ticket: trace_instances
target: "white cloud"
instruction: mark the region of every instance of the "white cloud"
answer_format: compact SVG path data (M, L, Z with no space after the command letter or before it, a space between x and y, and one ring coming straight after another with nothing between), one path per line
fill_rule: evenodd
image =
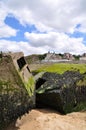
M7 15L10 14L14 16L15 18L19 20L21 24L25 26L30 24L34 24L38 31L43 32L47 32L45 33L39 34L36 32L30 33L26 32L25 35L26 39L30 40L29 41L29 43L25 42L18 42L20 43L9 41L5 41L7 40L0 41L0 45L1 49L4 49L4 45L6 45L5 47L10 51L22 51L26 54L39 53L47 52L49 50L55 50L59 52L63 52L80 53L86 52L86 47L83 43L83 37L81 38L70 38L69 36L64 33L67 32L72 33L75 31L86 33L86 0L54 0L56 1L50 0L0 0L3 2L0 2L0 27L1 25L0 32L0 37L4 37L15 36L17 32L17 30L13 29L5 24L4 21ZM82 25L78 28L76 28L77 24L78 24ZM2 41L2 45L1 43Z
M4 40L0 40L0 51L9 52L9 51L14 52L22 52L20 51L24 52L25 55L35 54L39 54L44 53L47 51L46 48L37 47L39 48L35 47L33 47L27 42L17 42Z
M3 38L12 36L16 36L17 30L13 29L10 27L4 24L3 26L0 26L0 38Z
M47 45L47 48L47 49L57 51L55 52L60 52L64 53L65 52L69 52L73 54L77 53L77 54L81 53L86 52L86 47L83 43L83 38L71 38L67 35L63 33L51 32L50 32L46 34L42 34L30 33L26 32L25 35L25 37L29 40L31 45L35 47L37 47L46 48Z
M0 2L0 26L2 26L4 22L5 18L6 17L8 13L7 9L4 5L4 3Z
M47 34L38 34L38 35L34 33L33 34L27 33L25 33L25 35L29 41L30 42L20 42L10 41L4 40L0 40L0 51L5 51L20 52L20 51L24 52L25 55L36 54L40 54L48 52L49 50L53 50L59 53L69 52L73 54L83 54L81 53L86 52L86 46L82 43L83 39L81 38L75 39L77 38L71 38L66 35L62 33L61 34L59 33L54 32L50 32Z
M14 29L5 24L4 21L6 17L8 14L8 10L1 1L0 4L0 38L14 36L16 36L17 30Z
M37 1L31 0L32 1L28 0L6 0L6 4L9 9L9 10L12 14L16 16L22 24L27 24L31 23L35 24L38 28L40 31L40 27L36 24L39 23L41 25L46 27L46 32L47 30L47 28L51 28L56 29L59 31L68 32L73 32L77 23L80 22L81 22L82 25L83 23L82 19L81 21L83 15L86 16L85 1L85 0L67 0L62 1L60 0L54 0L56 1L50 0L35 0ZM86 22L86 18L85 21L83 22Z

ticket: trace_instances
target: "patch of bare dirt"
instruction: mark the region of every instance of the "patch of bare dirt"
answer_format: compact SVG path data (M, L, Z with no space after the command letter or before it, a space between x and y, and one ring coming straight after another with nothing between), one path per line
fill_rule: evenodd
M38 110L33 110L28 114L25 115L20 118L22 119L17 119L17 121L12 123L6 130L86 130L86 112L74 112L66 115L62 115L54 111L45 109L40 109Z

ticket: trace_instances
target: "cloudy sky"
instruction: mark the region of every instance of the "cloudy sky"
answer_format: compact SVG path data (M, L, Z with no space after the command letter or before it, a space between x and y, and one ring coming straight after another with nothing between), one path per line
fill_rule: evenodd
M86 0L0 0L0 51L6 51L4 52L11 51L23 51L25 55L45 53L49 51L54 51L57 53L62 53L69 52L73 54L81 54L86 53Z

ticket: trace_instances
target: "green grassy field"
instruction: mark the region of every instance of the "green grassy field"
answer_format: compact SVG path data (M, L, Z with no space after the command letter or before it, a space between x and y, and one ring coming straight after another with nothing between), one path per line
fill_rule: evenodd
M77 70L81 72L79 73L85 73L86 71L86 64L73 64L63 63L59 63L57 64L45 65L34 71L37 72L38 72L38 73L43 71L46 72L55 72L61 74L68 70L73 71L77 71Z

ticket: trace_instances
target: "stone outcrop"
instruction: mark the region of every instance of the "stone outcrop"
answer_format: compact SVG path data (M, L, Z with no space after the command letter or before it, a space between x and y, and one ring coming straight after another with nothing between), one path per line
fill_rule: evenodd
M35 98L34 91L35 93L34 86L34 80L32 74L30 72L29 67L25 60L24 61L24 57L23 53L11 53L7 54L2 54L2 57L0 59L0 130L12 121L16 119L22 115L27 112L35 106Z
M86 104L86 83L85 85L86 80L85 77L86 79L86 74L83 74L83 75L78 72L80 71L74 71L76 72L70 71L65 72L64 74L60 75L61 74L51 73L47 72L43 74L43 76L38 79L36 83L37 95L36 99L38 108L39 106L39 105L51 107L62 113L67 113L75 110L75 109L79 104L84 103Z

